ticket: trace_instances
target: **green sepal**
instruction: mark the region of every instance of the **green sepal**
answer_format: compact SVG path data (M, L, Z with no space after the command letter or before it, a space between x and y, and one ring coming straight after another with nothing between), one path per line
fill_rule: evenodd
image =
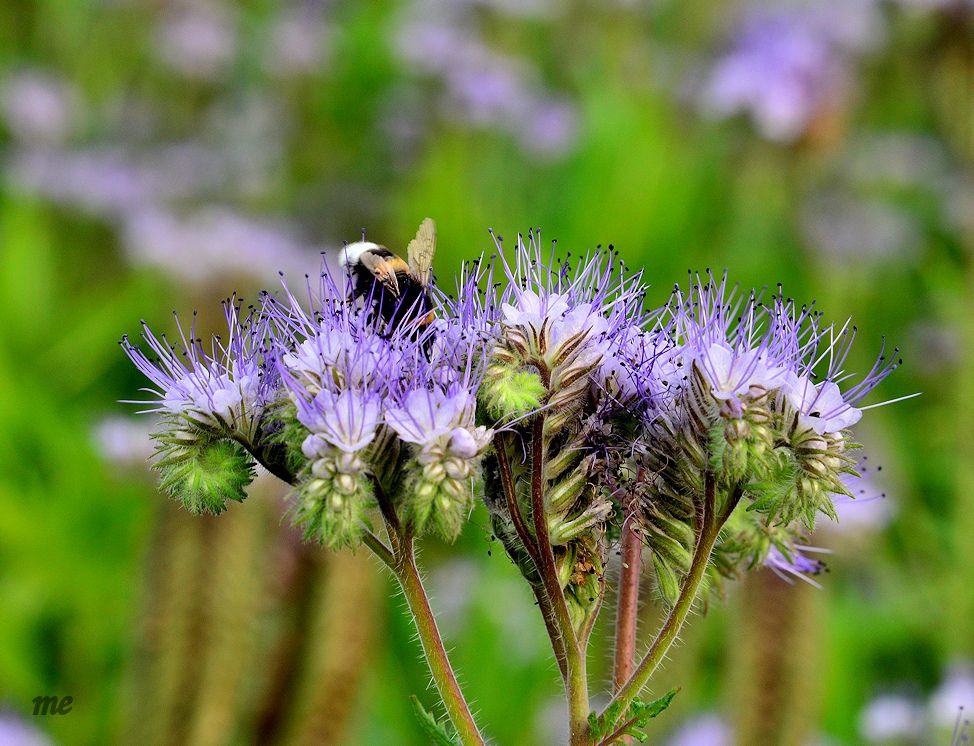
M297 411L294 404L289 398L282 396L268 408L261 430L260 446L266 449L273 449L275 457L280 461L283 468L292 475L297 475L307 466L308 460L302 450L303 441L309 434L308 430L297 418Z
M246 497L245 488L256 478L255 461L240 443L224 437L213 437L200 431L195 433L183 432L168 432L155 436L159 444L156 453L158 458L152 467L161 473L161 488L183 504L186 509L195 514L220 514L226 509L228 501L242 502Z
M427 711L416 695L410 695L414 711L424 733L431 739L434 746L460 746L460 742L449 721L440 721L431 713Z

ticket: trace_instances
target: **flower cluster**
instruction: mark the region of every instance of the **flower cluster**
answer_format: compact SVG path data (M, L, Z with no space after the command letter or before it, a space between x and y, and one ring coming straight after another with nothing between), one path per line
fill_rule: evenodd
M536 583L547 551L576 625L590 619L604 592L603 567L623 519L631 515L652 554L660 596L674 599L702 532L714 531L713 579L764 563L788 572L814 571L796 544L820 511L834 516L831 495L849 495L845 480L856 473L850 429L860 417L859 401L897 366L882 355L867 376L851 387L843 368L856 330L823 325L820 315L782 296L741 295L722 279L695 277L660 310L647 309L641 273L629 274L613 250L594 252L577 260L556 261L533 231L508 258L496 239L505 282L494 283L494 261L465 265L453 297L431 288L432 315L399 314L401 324L383 321L374 293L356 299L350 277L335 276L326 263L301 300L285 285L280 295L265 294L246 320L234 301L226 303L229 337L205 353L192 330L177 346L144 330L153 358L124 339L127 354L155 385L151 410L163 413L164 430L156 435L164 486L193 510L220 512L228 499L241 500L258 462L294 486L292 516L308 537L332 546L362 542L375 517L412 535L431 530L452 541L460 532L478 494L483 494L498 538L529 580Z
M653 548L657 579L662 597L673 599L694 548L695 527L702 519L702 503L709 498L725 526L715 550L714 574L733 575L740 566L754 566L768 560L769 552L789 563L798 554L793 547L803 528L813 530L817 512L835 517L831 495L849 495L845 479L856 474L855 444L848 430L863 414L855 405L899 365L881 353L875 365L857 385L839 388L849 378L843 369L856 329L823 325L820 314L777 293L765 304L758 295L741 296L722 279L696 277L686 293L677 287L666 311L666 331L673 343L669 357L676 375L669 378L669 402L649 425L636 461L647 473L647 499L639 504L641 524L648 544ZM750 503L748 511L733 511L742 499Z

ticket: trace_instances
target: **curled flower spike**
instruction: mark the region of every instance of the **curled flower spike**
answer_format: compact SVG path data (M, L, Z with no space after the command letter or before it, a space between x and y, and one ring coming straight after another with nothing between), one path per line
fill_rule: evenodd
M298 398L296 419L310 431L301 444L301 449L309 464L299 475L294 510L294 524L304 527L306 539L314 538L330 546L356 543L360 538L365 511L374 505L372 487L363 451L375 440L380 413L379 399L365 390L346 389L339 393L323 388L311 399Z
M671 581L687 569L694 538L680 529L688 517L699 513L708 473L715 482L717 505L748 499L755 522L745 532L751 542L771 530L785 529L798 521L811 531L818 511L834 518L833 495L850 495L846 479L856 475L854 452L858 447L848 430L862 415L856 404L897 367L881 353L873 368L856 386L844 387L849 377L842 371L856 330L823 325L811 306L799 307L779 291L765 304L756 292L746 295L709 275L705 278L695 277L686 293L677 287L665 313L663 327L672 337L676 376L669 376L669 402L648 426L648 434L639 463L649 472L647 502L638 508L647 543L656 550L657 573L671 591L679 586ZM725 536L714 551L727 559L721 571L733 576L740 540Z
M639 326L643 319L642 305L644 296L640 272L627 279L618 270L615 252L596 252L585 257L574 267L570 261L556 262L553 253L548 258L543 255L539 233L530 231L527 245L519 235L512 264L504 256L500 238L495 238L508 280L508 286L500 298L502 340L494 350L494 361L488 370L486 395L490 408L502 418L521 416L544 404L558 413L548 420L548 428L557 429L571 416L590 385L604 378L600 365L614 353L614 338L624 330Z
M472 484L480 478L479 463L492 439L493 431L485 427L474 425L475 399L470 391L457 387L453 391L419 388L411 390L386 411L386 421L401 439L413 447L414 460L407 490L407 514L418 530L422 531L428 524L447 539L456 538L473 505Z

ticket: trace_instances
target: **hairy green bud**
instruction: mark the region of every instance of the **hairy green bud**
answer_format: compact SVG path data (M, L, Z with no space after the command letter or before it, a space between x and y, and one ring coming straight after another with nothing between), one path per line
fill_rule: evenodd
M294 493L295 503L291 510L293 524L302 528L305 541L314 540L330 548L357 545L361 540L366 510L375 505L371 483L364 470L364 465L357 455L337 452L314 462Z
M481 389L481 394L491 415L500 421L518 417L540 407L547 392L538 371L532 368L521 369L511 366L494 364L489 367L487 376Z
M473 507L474 499L472 492L473 481L480 478L471 462L454 458L448 458L442 461L437 461L416 467L407 482L404 492L406 517L420 533L430 529L451 543L458 537Z
M157 434L155 438L159 444L156 452L157 460L152 467L160 472L162 489L181 502L186 509L195 514L209 513L216 514L222 513L230 500L240 502L246 498L245 488L256 476L254 459L239 442L200 429L182 429Z

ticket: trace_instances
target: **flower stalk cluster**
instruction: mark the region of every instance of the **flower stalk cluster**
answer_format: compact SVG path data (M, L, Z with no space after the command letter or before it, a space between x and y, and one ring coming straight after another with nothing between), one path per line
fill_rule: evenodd
M258 463L293 486L290 517L307 539L330 547L366 545L394 572L405 593L453 730L423 711L424 725L447 743L484 743L447 659L415 562L415 539L428 533L453 542L481 495L497 536L535 594L566 689L572 746L607 746L637 735L673 698L643 704L638 695L665 656L691 609L726 581L762 564L790 574L815 574L821 565L801 553L818 512L833 516L832 495L850 495L844 480L856 476L856 444L849 429L863 415L858 403L898 365L881 353L872 370L851 387L844 369L856 330L825 325L818 312L777 295L740 294L722 278L695 276L660 309L648 309L642 273L629 274L613 249L559 262L533 231L508 254L497 237L499 262L481 260L465 266L453 297L432 288L421 315L397 308L392 324L378 312L389 299L377 281L365 297L326 266L300 299L288 289L264 296L246 319L232 299L226 306L229 335L205 353L192 331L176 346L144 329L148 352L123 339L128 354L154 385L150 409L163 414L156 464L164 487L194 512L221 512L229 500L241 501ZM613 699L600 714L590 710L586 667L589 639L606 594L608 557L615 546L624 548ZM650 554L656 590L669 615L646 655L637 663L633 653L641 547ZM494 283L495 267L506 281Z

